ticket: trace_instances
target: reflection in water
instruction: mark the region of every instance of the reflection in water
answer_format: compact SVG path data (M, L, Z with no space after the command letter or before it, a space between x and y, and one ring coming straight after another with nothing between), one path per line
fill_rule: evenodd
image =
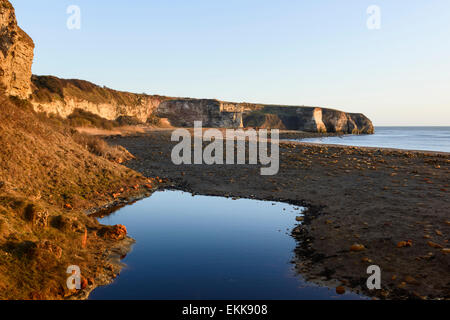
M91 294L91 299L328 299L336 296L333 289L322 288L305 284L294 271L292 261L295 242L290 233L297 223L296 218L303 209L286 204L244 199L233 200L219 197L196 196L180 191L155 192L151 197L121 209L111 215L99 220L104 224L122 224L126 226L130 235L137 241L132 250L123 261L127 266L112 285L98 288ZM346 294L338 298L359 298L353 294Z

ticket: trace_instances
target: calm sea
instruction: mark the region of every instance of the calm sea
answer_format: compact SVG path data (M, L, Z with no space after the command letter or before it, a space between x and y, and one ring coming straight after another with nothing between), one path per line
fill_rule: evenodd
M450 152L450 127L376 127L374 135L348 135L340 137L332 137L305 139L301 141L307 142L344 145L376 147L416 150L437 151Z

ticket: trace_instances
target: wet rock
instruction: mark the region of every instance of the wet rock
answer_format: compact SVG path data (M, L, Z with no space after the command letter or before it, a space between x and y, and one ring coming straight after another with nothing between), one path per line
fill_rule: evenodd
M344 287L343 286L340 286L336 287L336 293L340 295L345 294L346 291Z

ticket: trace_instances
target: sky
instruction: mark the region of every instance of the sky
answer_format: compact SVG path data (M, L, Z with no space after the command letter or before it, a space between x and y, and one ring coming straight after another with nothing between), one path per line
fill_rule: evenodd
M184 97L213 98L227 101L293 105L305 105L337 108L344 111L365 113L376 125L450 125L450 1L446 0L312 0L308 1L294 0L226 0L173 0L169 1L137 0L124 1L106 0L12 0L19 24L33 39L36 45L33 74L83 79L118 90L142 93ZM71 4L80 7L80 29L69 29L66 22L73 14L66 11ZM380 29L368 29L367 20L379 23ZM374 4L379 8L379 18L367 9Z

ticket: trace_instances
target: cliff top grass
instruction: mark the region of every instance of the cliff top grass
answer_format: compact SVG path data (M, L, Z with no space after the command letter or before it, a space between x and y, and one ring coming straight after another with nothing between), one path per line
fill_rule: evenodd
M63 100L66 98L74 98L80 100L85 100L97 104L105 103L130 106L137 106L142 104L144 99L151 97L166 98L158 95L151 96L146 94L136 94L128 92L114 90L106 87L101 87L90 82L76 79L62 79L52 76L42 76L32 75L32 90L33 88L32 100L37 102L48 103L57 100Z
M118 164L131 156L124 148L108 146L104 141L78 134L75 130L63 123L34 112L29 102L0 96L0 144L2 148L0 155L0 299L62 298L66 293L65 284L66 277L65 268L72 264L79 264L85 275L95 276L95 268L101 266L97 252L93 254L95 245L100 251L105 249L101 239L91 240L87 248L82 246L82 238L84 233L98 228L98 223L84 214L85 209L103 205L114 199L114 192L125 189L130 189L138 183L144 183L144 178L139 174Z

